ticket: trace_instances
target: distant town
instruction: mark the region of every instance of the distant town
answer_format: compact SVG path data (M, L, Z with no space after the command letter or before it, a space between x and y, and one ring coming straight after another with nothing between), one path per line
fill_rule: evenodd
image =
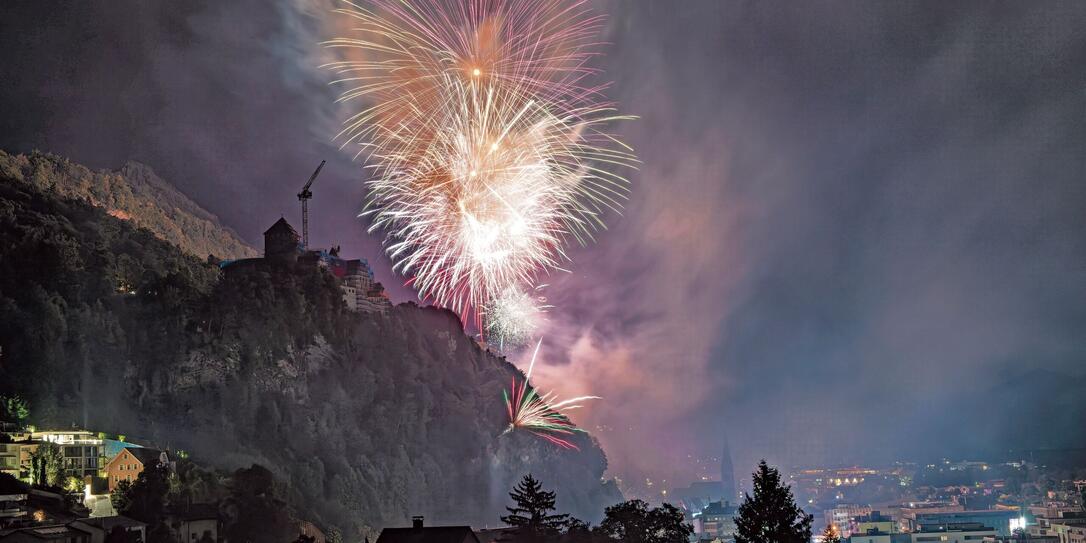
M902 462L880 467L797 467L788 471L784 482L806 513L813 515L813 542L842 541L850 543L1005 542L1086 543L1086 480L1067 476L1082 468L1063 468L1029 460L996 463L945 459L937 463L919 464ZM84 542L147 541L148 523L119 514L137 480L146 485L148 469L163 472L168 485L176 485L177 463L189 461L187 452L162 448L133 437L81 429L40 429L6 420L0 426L0 541L57 541ZM690 543L735 543L740 503L749 496L746 483L738 483L727 450L723 453L719 480L698 481L684 487L661 490L658 501L674 504L692 527ZM166 508L163 520L177 542L228 542L222 528L228 514L219 503L192 502ZM451 529L464 542L500 540L503 529L470 529L466 527L426 527L418 516L412 528L388 528L378 541L392 541L411 535L413 542L445 541ZM335 541L310 522L299 521L296 527L301 542ZM19 405L7 405L7 413L19 413Z
M1086 483L1082 466L1060 467L1033 460L994 462L943 459L936 463L897 462L887 466L797 467L787 470L787 480L798 504L813 517L814 534L832 533L848 543L999 542L1024 541L1054 543L1086 543ZM678 504L694 526L693 542L730 543L735 541L736 525L734 518L749 486L749 480L737 485L734 470L725 449L720 480L698 481L685 487L661 490L659 498ZM823 541L824 535L815 535L814 541Z

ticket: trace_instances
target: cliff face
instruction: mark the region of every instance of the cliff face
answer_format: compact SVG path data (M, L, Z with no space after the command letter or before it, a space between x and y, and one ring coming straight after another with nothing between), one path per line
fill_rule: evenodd
M370 526L406 525L411 514L422 514L435 523L468 523L476 526L497 525L508 501L507 493L521 476L530 472L558 492L560 509L596 521L605 506L621 500L613 484L602 480L607 461L596 443L585 435L577 440L582 451L563 451L524 432L503 433L506 423L501 393L517 369L481 349L461 332L457 319L447 312L405 304L395 307L387 317L361 316L351 329L346 348L334 346L318 336L313 342L247 374L241 359L191 352L152 395L159 397L140 410L153 425L152 438L232 466L256 463L270 467L288 483L301 503L313 504L318 520L353 532L361 522ZM129 402L117 402L118 413L130 408Z
M0 175L34 184L39 189L53 192L62 197L87 201L117 218L130 221L198 258L205 258L210 254L223 258L241 258L257 256L258 251L244 242L236 233L222 225L217 217L202 208L152 171L148 166L130 161L116 171L94 171L54 155L39 153L27 155L10 155L0 150Z
M528 471L557 491L559 509L591 521L621 498L613 483L602 481L607 459L591 436L576 436L580 451L563 451L525 432L503 433L506 423L501 391L519 371L503 359L481 350L462 330L453 313L409 304L397 306L387 315L352 314L344 308L336 281L318 268L254 265L222 275L217 270L96 207L39 191L35 186L10 177L0 183L0 394L18 393L30 401L33 422L42 425L78 424L189 452L199 461L229 469L260 463L286 482L292 503L320 526L339 529L349 541L359 541L374 528L408 523L410 515L423 514L433 523L499 524L510 487Z

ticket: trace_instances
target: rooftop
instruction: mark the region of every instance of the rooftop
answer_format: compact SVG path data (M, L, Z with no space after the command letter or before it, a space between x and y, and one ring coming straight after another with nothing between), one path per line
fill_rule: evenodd
M111 531L114 527L119 526L125 528L136 528L146 526L146 523L124 516L111 516L107 517L99 517L83 518L74 522L81 523L101 529L107 532Z
M442 527L395 528L384 528L376 543L480 543L478 538L469 526L444 526Z

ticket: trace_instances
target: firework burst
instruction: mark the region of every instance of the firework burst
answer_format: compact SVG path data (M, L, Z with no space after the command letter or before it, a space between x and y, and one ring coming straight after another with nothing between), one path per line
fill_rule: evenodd
M510 423L503 434L518 429L524 429L562 448L578 450L580 449L567 438L575 433L584 432L571 421L566 413L571 410L581 408L583 402L600 398L596 396L584 396L558 401L554 392L541 394L528 383L541 343L541 339L536 345L525 380L518 385L516 378L512 379L511 391L502 390Z
M371 170L365 214L371 216L371 230L385 230L385 246L397 272L408 276L422 298L452 309L482 329L481 308L511 288L534 284L540 273L561 268L569 242L587 243L602 225L601 212L622 207L628 182L608 169L631 167L637 162L630 149L604 130L618 116L612 104L601 99L603 87L585 82L595 72L587 66L602 20L579 1L543 0L423 0L415 3L376 0L372 9L351 3L336 11L354 22L355 37L336 38L326 44L345 53L344 59L327 65L347 87L340 101L362 100L366 106L348 119L339 137L348 145L357 145Z
M536 332L547 311L552 306L546 305L546 298L539 294L545 285L534 288L532 293L522 291L514 287L508 287L497 296L490 299L482 309L483 330L486 336L496 341L499 350L515 349L527 343Z

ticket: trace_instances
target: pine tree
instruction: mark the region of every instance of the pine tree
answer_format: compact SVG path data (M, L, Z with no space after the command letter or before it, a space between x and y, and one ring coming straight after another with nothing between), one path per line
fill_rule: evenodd
M821 534L822 539L822 543L841 543L841 538L838 530L835 525L829 524Z
M753 497L747 494L743 503L740 507L736 519L737 530L735 543L808 543L811 538L811 524L814 518L798 507L788 486L782 484L779 471L769 467L763 459L753 477Z
M567 522L569 514L550 514L555 508L556 493L552 491L543 491L541 483L528 474L523 479L513 490L509 495L515 503L515 507L506 507L510 514L506 516L501 516L501 520L510 526L516 528L518 534L517 541L539 540L546 537L558 534Z

